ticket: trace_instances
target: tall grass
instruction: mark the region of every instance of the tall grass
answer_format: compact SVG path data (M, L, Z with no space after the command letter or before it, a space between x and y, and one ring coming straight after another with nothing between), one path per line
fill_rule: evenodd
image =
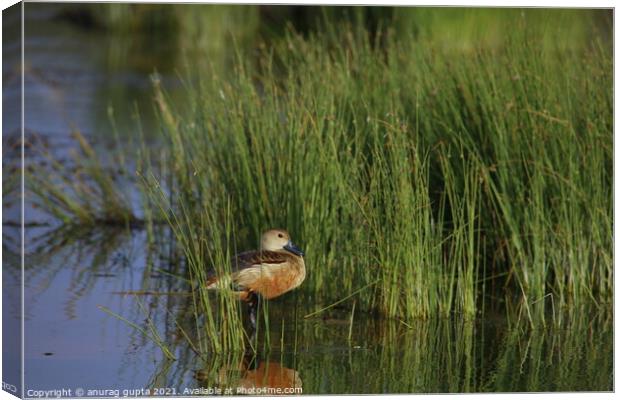
M169 225L186 262L186 268L193 286L190 305L195 331L191 333L198 345L197 351L201 352L228 353L245 347L245 334L239 301L232 290L222 290L211 294L205 287L210 272L222 277L231 274L231 249L227 244L233 241L232 230L230 223L230 215L212 214L215 209L206 207L199 215L192 214L190 206L186 203L187 199L181 198L173 204L169 203L161 186L151 175L143 179L153 203L159 207L160 213ZM229 213L230 209L223 209Z
M199 246L215 247L219 240L230 251L230 231L238 246L255 247L263 228L285 226L306 249L309 274L302 290L314 301L328 304L376 280L380 282L359 294L359 307L411 322L415 319L458 312L474 317L484 296L481 283L493 277L505 288L505 296L519 298L522 314L532 324L544 323L546 306L563 307L590 301L605 305L612 296L611 220L612 94L610 45L599 37L556 46L548 38L563 31L554 31L544 40L529 28L506 35L495 48L446 49L386 30L380 35L371 36L361 23L324 24L322 33L290 34L252 59L240 51L230 78L204 72L200 85L187 88L187 103L175 104L156 86L156 100L162 117L164 142L169 148L173 185L164 194L171 211L184 217L172 222L194 272L207 263ZM196 225L207 217L209 224Z
M163 150L145 147L135 153L149 236L154 236L153 221L165 220L172 231L170 247L180 252L195 289L190 300L199 350L223 353L244 347L241 307L231 292L210 293L201 289L210 269L221 275L230 274L230 255L257 246L263 229L285 227L306 252L307 280L297 292L320 309L355 293L356 317L361 311L384 314L412 327L417 319L458 313L471 319L480 311L488 287L496 287L494 295L519 302L515 314L533 326L546 324L550 314L557 324L561 309L590 303L607 308L612 296L612 53L609 39L595 24L608 20L606 12L491 10L473 12L466 20L486 21L495 28L468 36L466 47L454 41L461 31L435 28L425 9L406 9L367 28L365 9L357 8L337 16L323 11L321 29L299 33L293 30L250 53L245 46L229 47L235 59L230 71L222 73L222 65L201 68L200 80L186 79L184 101L172 100L155 79L154 89ZM33 173L28 185L40 205L64 222L129 224L136 220L127 200L87 142L78 136L84 168L76 173L53 161L53 174ZM518 23L519 29L505 34L492 23L499 14ZM457 26L467 31L472 21ZM460 21L453 11L443 11ZM572 40L563 38L570 29Z

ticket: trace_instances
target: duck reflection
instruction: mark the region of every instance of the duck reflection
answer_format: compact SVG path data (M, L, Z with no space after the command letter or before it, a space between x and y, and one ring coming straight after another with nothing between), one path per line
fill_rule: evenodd
M262 359L258 355L248 354L236 362L232 362L221 366L217 372L214 380L217 382L218 386L232 389L232 394L263 395L285 395L302 394L302 381L298 372L294 369L285 367L281 363ZM202 384L207 384L213 377L208 370L202 370L196 371L195 378Z

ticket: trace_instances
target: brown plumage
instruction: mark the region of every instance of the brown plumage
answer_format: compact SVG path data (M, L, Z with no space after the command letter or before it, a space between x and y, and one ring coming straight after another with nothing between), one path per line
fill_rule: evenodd
M230 276L222 277L211 277L207 282L207 289L218 289L232 284L238 288L239 297L243 300L250 300L252 292L266 299L271 299L279 296L299 286L305 278L306 273L303 252L293 244L288 233L284 230L278 229L271 229L262 234L261 250L246 251L235 256L231 262L233 271Z

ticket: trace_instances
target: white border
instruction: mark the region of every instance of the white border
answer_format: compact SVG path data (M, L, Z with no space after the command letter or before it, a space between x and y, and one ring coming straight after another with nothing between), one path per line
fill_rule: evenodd
M401 0L362 2L349 0L327 1L272 0L267 2L256 0L232 0L224 3L235 4L254 4L345 5L420 6L502 7L551 7L574 8L615 8L616 2L596 0L587 2L571 0L564 1L552 0L539 1L531 0L512 1L482 0L471 1L463 0L453 0L447 1L427 0L420 2ZM473 396L492 396L499 399L522 399L524 396L528 398L560 398L564 400L581 399L585 397L598 399L615 397L614 393L552 393L482 394L478 393ZM620 203L616 176L617 166L617 151L615 138L618 107L620 105L615 95L617 88L616 79L617 65L615 57L619 36L615 26L615 9L614 12L614 239L618 237L618 227L616 223L616 212ZM614 268L614 389L618 387L618 359L615 355L616 344L619 335L615 322L615 315L617 296L615 296L615 288L619 287L620 279ZM24 198L22 195L21 213L22 217L22 322L21 327L23 340L24 318L24 273L24 228L23 224ZM22 3L22 116L22 145L24 137L24 58L24 23L23 16L24 4ZM181 1L151 0L149 1L131 1L138 3L189 3L220 4L224 1ZM422 399L437 399L455 395L390 395L390 397L399 398L415 396ZM0 5L3 10L17 3L13 0L0 0ZM0 400L16 399L11 394L0 390ZM303 396L307 399L331 398L337 396ZM91 0L66 0L63 2L96 2ZM614 257L619 247L618 241L614 240ZM24 152L22 147L22 168L25 166ZM22 339L22 365L23 367L24 343ZM2 40L2 26L0 21L0 44ZM22 169L22 180L21 185L23 194L24 176ZM22 396L25 387L22 373ZM0 318L0 344L2 339L1 322ZM0 377L2 373L2 365L0 361ZM0 310L3 301L0 296ZM3 212L0 206L0 219ZM0 247L0 260L3 251ZM2 127L2 122L0 118L0 132ZM2 76L0 76L0 86L2 81ZM0 111L3 106L0 101ZM0 288L2 280L0 273ZM174 399L168 396L167 400ZM465 394L459 396L472 396ZM0 142L0 154L2 149ZM2 189L0 184L0 195ZM0 164L0 174L2 169Z

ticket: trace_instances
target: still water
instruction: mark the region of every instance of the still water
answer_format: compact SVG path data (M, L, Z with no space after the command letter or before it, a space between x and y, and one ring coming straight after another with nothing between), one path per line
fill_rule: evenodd
M71 390L71 395L114 396L130 395L257 394L256 388L267 387L307 394L370 393L414 393L613 390L613 322L611 313L603 308L576 310L555 326L534 331L510 322L490 308L471 322L456 315L449 319L421 320L414 326L349 310L334 308L312 318L303 317L320 307L300 289L269 303L269 343L262 340L258 355L233 354L222 356L195 354L181 333L178 324L191 324L192 316L183 317L190 305L183 280L171 274L179 272L179 266L171 265L167 248L149 249L144 230L131 230L104 228L68 231L38 209L26 198L25 331L25 389L27 397L56 395L58 390ZM113 113L121 140L129 140L135 130L134 110L138 109L146 134L155 124L151 111L151 75L156 69L173 97L179 85L169 59L175 55L172 44L155 38L111 35L105 31L86 27L62 16L63 5L26 4L25 110L27 142L43 146L60 159L67 158L75 146L69 132L77 128L104 153L118 142L112 140L110 118ZM19 276L19 210L16 196L5 196L3 242L4 326L20 326ZM19 63L4 65L4 102L15 116L19 113ZM3 137L5 168L14 164L20 154L10 148L20 133L16 119L5 118ZM168 360L157 345L126 320L149 331L152 327L171 349L177 360ZM34 168L45 168L45 164L27 150L28 163ZM19 46L5 46L5 59L19 54ZM103 311L100 305L122 317L126 322ZM19 23L9 15L4 24ZM311 274L313 261L307 260Z

